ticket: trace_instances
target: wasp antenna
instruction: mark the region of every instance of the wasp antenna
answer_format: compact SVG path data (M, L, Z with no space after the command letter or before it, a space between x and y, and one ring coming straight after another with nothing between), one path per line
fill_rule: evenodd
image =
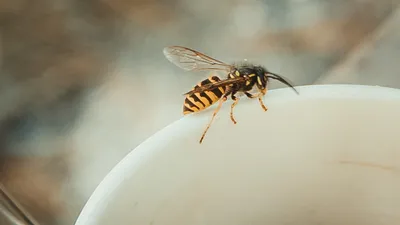
M267 74L266 72L266 77L269 78L271 78L279 81L285 84L290 87L299 95L299 92L294 88L292 84L290 84L290 82L281 76L280 75L268 72ZM271 76L272 75L274 76Z

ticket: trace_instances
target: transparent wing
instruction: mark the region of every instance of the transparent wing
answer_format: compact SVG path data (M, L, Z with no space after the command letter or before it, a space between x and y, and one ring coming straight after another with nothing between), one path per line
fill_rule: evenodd
M171 46L164 48L163 52L166 58L171 62L177 66L187 71L211 70L218 70L231 71L233 68L233 66L222 62L208 56L202 53L196 51L192 49L180 46Z

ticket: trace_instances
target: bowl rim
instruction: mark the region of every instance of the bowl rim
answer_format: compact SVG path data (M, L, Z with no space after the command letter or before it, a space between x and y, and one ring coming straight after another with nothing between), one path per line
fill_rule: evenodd
M368 85L350 84L317 84L311 85L296 86L295 88L299 91L300 95L296 95L290 88L279 88L268 91L269 101L282 101L283 98L287 101L305 100L328 99L357 99L361 100L365 99L374 100L398 100L400 104L400 89L388 87ZM125 177L121 175L120 171L124 171L127 166L132 164L131 158L135 158L137 163L134 168L139 167L143 158L147 157L145 151L140 151L140 149L145 147L153 138L158 136L165 130L173 126L187 118L197 116L196 114L190 114L177 120L162 128L147 138L141 143L134 148L119 161L103 178L96 187L84 205L76 220L75 225L93 224L89 222L95 217L98 212L102 211L100 207L106 204L99 204L107 193L112 193L118 186ZM131 165L129 169L133 169ZM302 98L297 98L299 96Z

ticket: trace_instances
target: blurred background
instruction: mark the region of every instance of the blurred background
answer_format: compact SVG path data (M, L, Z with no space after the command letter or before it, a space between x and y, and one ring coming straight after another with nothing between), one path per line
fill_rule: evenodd
M399 0L204 0L200 1L188 0L40 0L36 1L20 0L4 1L0 2L0 182L40 224L63 225L73 224L94 189L115 164L149 136L182 116L183 93L191 89L193 85L208 75L185 72L167 61L162 52L164 46L179 45L190 47L225 62L236 62L244 59L264 65L271 71L286 76L296 85L344 83L375 85L400 88L400 15ZM271 83L270 89L284 87L277 83Z

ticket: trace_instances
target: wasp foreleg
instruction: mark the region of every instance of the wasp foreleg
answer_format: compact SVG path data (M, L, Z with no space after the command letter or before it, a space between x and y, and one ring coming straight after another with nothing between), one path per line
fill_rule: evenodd
M266 88L265 91L261 91L258 95L254 95L248 92L245 92L245 95L250 98L258 98L259 102L261 106L264 111L267 111L268 109L264 104L262 100L262 98L265 94L266 92Z

